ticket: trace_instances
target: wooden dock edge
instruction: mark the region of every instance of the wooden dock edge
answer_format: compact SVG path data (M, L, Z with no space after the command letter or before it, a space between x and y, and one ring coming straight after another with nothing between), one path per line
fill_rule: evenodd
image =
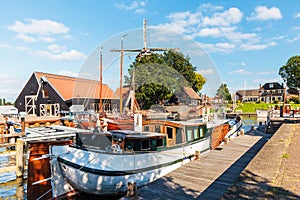
M53 145L67 145L73 142L70 140L65 140L63 141L39 141L29 142L29 151L30 153L28 163L28 169L27 192L27 199L39 199L41 196L44 199L48 199L52 198L52 194L51 189L52 189L51 182L51 177L50 158L48 157L42 158L42 156L50 153L49 147Z

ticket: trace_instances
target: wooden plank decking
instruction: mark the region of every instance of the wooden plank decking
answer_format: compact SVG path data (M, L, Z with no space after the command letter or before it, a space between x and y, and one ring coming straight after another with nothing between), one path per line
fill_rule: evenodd
M192 162L172 172L166 176L138 190L138 196L133 199L153 200L154 199L181 199L220 199L226 191L234 182L239 175L270 137L271 135L261 134L259 135L244 135L234 139L227 144L200 156L200 159Z

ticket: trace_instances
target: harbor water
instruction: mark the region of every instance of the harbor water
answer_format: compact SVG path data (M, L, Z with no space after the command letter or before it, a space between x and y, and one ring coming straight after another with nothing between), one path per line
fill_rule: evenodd
M16 174L13 172L9 173L4 173L0 174L0 200L4 200L27 199L26 194L27 185L26 184L26 179L24 179L20 178L16 179ZM258 119L255 117L243 117L242 119L244 123L243 124L243 128L246 132L250 130L252 126L264 125L265 121L265 119ZM0 167L5 167L14 165L15 161L15 156L0 156ZM0 148L0 152L5 151L5 148Z

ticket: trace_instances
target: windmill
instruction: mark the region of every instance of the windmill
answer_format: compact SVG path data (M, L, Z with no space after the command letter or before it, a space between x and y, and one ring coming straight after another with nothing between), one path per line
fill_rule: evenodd
M124 52L139 52L138 56L137 54L137 58L139 58L145 56L151 55L151 52L156 51L161 51L176 50L180 50L177 48L148 48L147 45L147 39L146 41L147 36L146 23L146 19L144 19L143 22L143 48L141 49L124 49L123 45L124 43L124 39L127 34L123 35L121 41L121 49L112 49L111 52L120 52L121 56L120 54L120 113L122 113L123 99L122 100L123 93L122 88L123 90L122 81L123 72L122 74L123 63L123 60ZM132 103L133 101L134 95L134 91L129 92L133 94L131 96ZM128 103L127 101L126 105Z
M176 50L180 50L177 48L152 48L154 47L148 48L147 45L147 30L146 19L144 19L143 22L143 48L141 49L123 49L123 41L126 34L122 36L121 49L112 49L111 52L121 52L121 54L125 52L139 52L138 56L136 57L143 57L141 56L151 55L151 52L156 51L161 51Z

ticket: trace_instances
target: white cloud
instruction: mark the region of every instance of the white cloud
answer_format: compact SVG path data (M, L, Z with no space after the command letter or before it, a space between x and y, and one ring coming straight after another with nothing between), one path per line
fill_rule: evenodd
M141 14L145 12L146 10L142 8L141 8L134 10L134 13L139 14Z
M277 45L277 43L273 41L268 43L263 44L259 44L255 43L255 44L250 43L246 44L242 44L240 47L241 49L246 51L251 50L260 50L265 49L269 47L271 47Z
M247 71L244 69L239 69L237 70L236 70L228 72L228 74L231 74L229 75L234 74L238 74L247 75L252 73L248 71Z
M228 49L228 50L237 48L235 46L235 45L227 43L216 43L215 46L223 49Z
M297 15L296 13L294 17L296 18L300 18L300 13L297 13Z
M245 62L242 62L238 63L227 63L231 66L246 66L246 63Z
M52 43L56 41L56 39L52 37L46 37L42 36L44 37L38 37L38 39L45 42Z
M217 13L214 14L213 17L204 17L203 20L202 25L207 26L228 26L234 24L236 24L240 22L243 16L243 14L238 8L232 7L234 8L229 8L229 9L223 12Z
M71 50L69 51L65 51L57 53L50 52L46 51L40 51L36 52L37 55L48 58L54 60L75 60L84 59L87 57L84 54L75 50Z
M280 9L275 7L269 8L268 8L264 6L257 6L254 11L254 12L251 13L250 17L246 18L249 20L264 20L262 21L269 20L277 20L282 18L282 15Z
M7 29L21 34L33 34L44 35L55 34L68 33L70 29L63 24L55 21L44 19L46 20L26 19L25 18L25 23L18 21L17 21L12 25L7 26Z
M51 51L53 53L60 53L65 51L68 49L64 46L61 46L57 44L53 44L47 47L47 49Z
M205 69L201 70L198 70L197 72L202 75L214 74L215 72L214 73L213 69Z
M9 44L1 43L0 41L0 49L3 48L13 48L13 46Z
M210 36L220 36L221 33L219 28L215 27L213 28L204 28L200 30L197 34L197 36L205 37Z
M212 3L207 3L205 4L201 4L203 5L199 6L198 10L200 11L207 12L213 12L218 10L222 10L225 8L222 6L217 6L210 4Z
M237 41L245 40L249 40L251 39L252 41L258 38L256 33L243 33L236 31L237 27L214 27L212 28L205 28L201 29L198 33L195 34L195 36L205 37L210 36L220 38L225 38L229 40L239 42Z
M146 4L144 1L139 2L141 1L135 1L131 2L131 4L119 3L115 3L115 7L121 10L134 11L134 13L139 14L144 13L145 11L144 6L145 8Z
M258 75L269 75L276 74L276 72L272 70L273 71L271 71L257 72Z
M280 78L273 78L269 79L255 79L251 81L254 83L262 83L260 84L271 82L282 82L282 79Z
M200 43L200 46L208 52L219 52L228 53L235 49L237 47L233 44L227 43L215 43L217 44L209 43Z
M27 36L29 35L22 34L18 34L14 37L21 40L25 42L36 42L37 40L33 37Z
M29 51L31 49L28 47L22 46L18 46L17 49L21 51Z

